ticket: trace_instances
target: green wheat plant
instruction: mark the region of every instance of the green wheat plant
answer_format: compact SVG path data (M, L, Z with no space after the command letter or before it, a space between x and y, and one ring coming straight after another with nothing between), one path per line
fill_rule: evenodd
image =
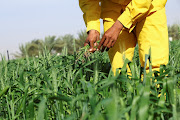
M180 75L179 68L179 53L175 52L172 46L170 53L170 63L166 66L162 65L159 71L152 71L150 66L150 72L146 73L139 63L137 56L135 54L133 61L125 60L124 67L117 71L116 76L112 73L107 52L102 53L98 51L92 54L88 52L88 45L77 52L74 48L74 54L70 55L67 54L66 48L64 48L64 52L59 56L55 54L53 56L45 50L38 58L25 56L26 58L11 60L2 59L0 63L0 119L15 120L44 120L54 119L61 120L137 120L165 120L169 119L176 120L179 118L180 92L178 84ZM127 64L131 70L131 74L127 74ZM146 62L150 60L150 55L146 55ZM178 44L172 43L172 45L180 45ZM161 87L157 88L157 83ZM143 74L143 82L141 77ZM149 63L151 67L151 62L149 62Z

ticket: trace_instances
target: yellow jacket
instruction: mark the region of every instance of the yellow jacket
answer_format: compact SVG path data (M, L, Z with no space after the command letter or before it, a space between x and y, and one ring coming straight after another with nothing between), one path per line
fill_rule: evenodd
M135 27L136 23L143 19L145 17L153 12L158 10L164 8L167 1L167 0L79 0L79 3L80 7L84 14L83 15L84 20L87 27L87 31L94 29L100 32L100 20L98 19L102 18L103 19L110 16L113 20L119 20L124 26L130 30L129 32L131 32L134 27ZM119 10L123 8L124 6L124 8L123 12ZM114 3L112 4L108 4L108 1L111 3ZM101 6L100 4L101 1ZM114 12L109 12L112 11Z

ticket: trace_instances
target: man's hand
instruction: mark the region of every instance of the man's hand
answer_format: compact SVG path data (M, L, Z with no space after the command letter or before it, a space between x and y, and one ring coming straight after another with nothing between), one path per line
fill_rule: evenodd
M99 44L98 49L99 50L101 50L103 52L105 49L105 47L107 51L114 46L114 45L118 38L120 32L123 28L123 25L117 20L113 25L113 26L106 31L103 36Z
M95 52L96 50L95 46L97 46L97 42L100 38L100 35L98 31L94 30L90 30L88 34L88 38L87 36L85 43L84 42L84 46L89 45L90 45L90 47L89 51L91 52Z

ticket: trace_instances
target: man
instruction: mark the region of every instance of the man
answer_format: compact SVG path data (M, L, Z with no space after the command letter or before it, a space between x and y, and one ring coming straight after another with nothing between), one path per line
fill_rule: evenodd
M79 0L80 9L84 12L83 16L87 29L88 36L84 44L85 45L90 45L90 52L93 52L97 50L102 50L100 51L108 50L109 57L111 62L113 72L115 72L117 68L122 68L125 59L127 58L130 60L132 60L136 43L138 43L139 47L139 54L140 58L141 66L144 67L145 59L145 54L149 54L149 50L151 47L151 56L152 66L153 70L158 70L161 64L166 65L168 62L169 52L167 23L165 9L165 5L168 0L100 0ZM100 18L103 18L104 32L105 32L98 46L98 49L96 49L97 43L95 43L99 40L100 32ZM148 70L149 66L147 64L146 69Z

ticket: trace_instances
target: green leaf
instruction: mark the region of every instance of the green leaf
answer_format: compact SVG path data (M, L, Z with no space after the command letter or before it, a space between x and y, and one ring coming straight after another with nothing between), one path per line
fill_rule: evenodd
M37 120L43 120L45 116L46 102L48 101L44 98L42 98L41 101L38 106L38 113Z
M7 86L1 91L0 92L0 97L6 94L8 91L10 87L11 86Z

